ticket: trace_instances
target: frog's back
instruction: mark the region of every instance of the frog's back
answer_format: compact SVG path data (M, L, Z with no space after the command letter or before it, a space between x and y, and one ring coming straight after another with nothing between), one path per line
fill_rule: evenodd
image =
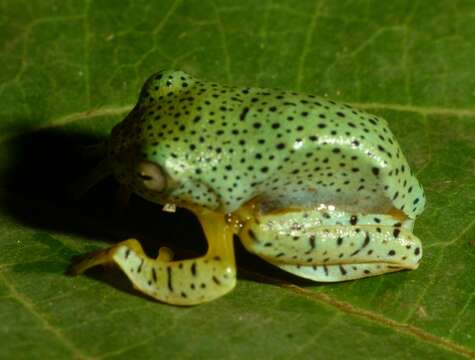
M359 111L348 105L338 103L312 95L269 89L229 87L180 75L182 86L178 92L162 94L159 104L161 128L167 131L152 132L160 145L173 149L173 157L185 159L188 175L207 188L206 192L218 194L223 210L232 211L256 196L264 200L269 207L304 206L315 206L319 204L330 204L361 210L388 211L394 207L413 217L423 211L424 197L422 189L410 170L406 160L384 119ZM204 201L208 197L204 194L192 200L208 206L218 206ZM184 188L183 193L192 191Z
M267 200L275 206L332 204L360 211L372 211L385 212L397 207L411 217L415 217L423 211L425 200L422 188L412 172L397 142L384 119L358 110L347 104L341 104L316 96L276 90L257 89L257 95L264 100L256 107L249 107L249 115L259 120L259 127L250 133L249 138L253 145L249 155L255 157L255 163L265 164L261 168L271 175L258 178L253 184L258 188L257 194L266 194Z

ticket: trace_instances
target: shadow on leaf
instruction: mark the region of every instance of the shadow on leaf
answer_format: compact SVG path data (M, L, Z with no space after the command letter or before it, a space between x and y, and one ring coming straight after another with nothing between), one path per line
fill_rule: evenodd
M77 133L54 129L30 133L14 139L8 145L8 166L5 177L1 179L4 187L8 189L6 198L3 205L15 219L31 228L48 231L73 234L84 239L90 239L113 243L129 238L138 238L148 256L156 257L159 247L164 246L172 248L178 258L191 258L206 253L206 243L199 224L192 214L185 210L180 209L174 214L163 212L160 206L133 196L127 208L122 210L117 206L116 199L117 185L113 179L109 178L97 185L78 201L73 200L67 193L68 186L92 169L101 158L85 158L83 151L85 146L95 144L103 140ZM239 243L236 247L239 267L244 266L247 270L240 273L240 277L261 281L267 277L286 282L290 279L295 282L295 277L277 269L245 251ZM93 270L87 274L99 281L104 281L123 291L138 293L123 276L118 277L118 270L104 277L101 270ZM49 235L48 245L52 252L61 250L64 261L72 261L80 254L76 251ZM67 270L62 261L57 264L48 263L47 267L57 272ZM16 271L40 271L38 266L17 266ZM94 243L77 245L86 252L97 249ZM261 273L265 276L251 276Z

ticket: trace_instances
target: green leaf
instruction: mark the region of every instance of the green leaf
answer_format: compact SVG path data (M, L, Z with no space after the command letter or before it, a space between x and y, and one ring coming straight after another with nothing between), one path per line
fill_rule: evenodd
M248 0L165 1L3 0L0 9L0 358L30 359L271 358L430 359L475 358L475 91L475 5L473 1L453 0L414 1ZM428 208L416 223L415 232L424 242L424 259L419 270L336 284L318 284L291 277L238 249L239 283L232 293L211 303L186 309L157 303L133 291L127 280L117 271L97 268L90 276L70 277L64 273L74 257L129 237L138 237L152 255L166 243L182 256L194 256L206 250L198 222L182 210L173 215L162 213L158 207L135 198L124 213L115 209L115 182L106 180L78 203L67 200L65 188L95 163L80 156L79 145L100 141L133 105L144 79L154 71L166 68L180 68L203 78L231 84L283 88L327 95L387 118L428 196Z

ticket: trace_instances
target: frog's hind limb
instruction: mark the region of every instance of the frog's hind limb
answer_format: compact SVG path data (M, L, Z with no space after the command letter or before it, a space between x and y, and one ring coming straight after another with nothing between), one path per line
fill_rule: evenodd
M297 276L315 281L324 282L337 282L358 279L371 276L381 275L387 273L403 270L405 268L396 265L372 263L350 264L328 265L315 265L311 266L305 265L297 265L281 264L266 260L270 263L280 268Z
M90 254L83 260L72 267L72 274L79 274L91 267L101 264L116 263L131 281L135 288L148 295L160 301L177 305L193 305L213 300L225 294L233 289L236 283L236 271L233 244L233 231L225 221L224 215L206 210L200 210L194 213L198 216L203 228L208 242L208 250L206 255L200 258L177 261L172 261L172 254L170 249L160 248L159 255L156 259L148 257L137 240L131 239L119 243L105 250Z
M380 224L360 224L353 226L343 225L297 226L287 219L279 222L279 216L273 215L271 221L264 220L247 222L240 233L240 237L245 247L251 252L284 270L299 276L317 281L326 282L344 281L372 276L407 269L416 269L422 256L420 240L411 233L412 224L410 220L405 224L388 225Z

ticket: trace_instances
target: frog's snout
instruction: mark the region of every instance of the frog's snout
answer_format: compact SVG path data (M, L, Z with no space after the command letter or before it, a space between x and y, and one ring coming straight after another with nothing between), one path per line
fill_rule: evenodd
M126 147L121 149L121 151L110 151L109 154L108 161L110 168L111 172L118 182L125 185L129 185L131 182L131 174L135 173L133 171L135 164L135 152L133 148Z
M112 173L119 182L126 185L130 183L130 176L133 172L139 149L138 146L141 140L139 137L141 130L138 119L142 116L142 112L136 106L126 117L123 121L116 125L112 130L108 144L108 160Z

